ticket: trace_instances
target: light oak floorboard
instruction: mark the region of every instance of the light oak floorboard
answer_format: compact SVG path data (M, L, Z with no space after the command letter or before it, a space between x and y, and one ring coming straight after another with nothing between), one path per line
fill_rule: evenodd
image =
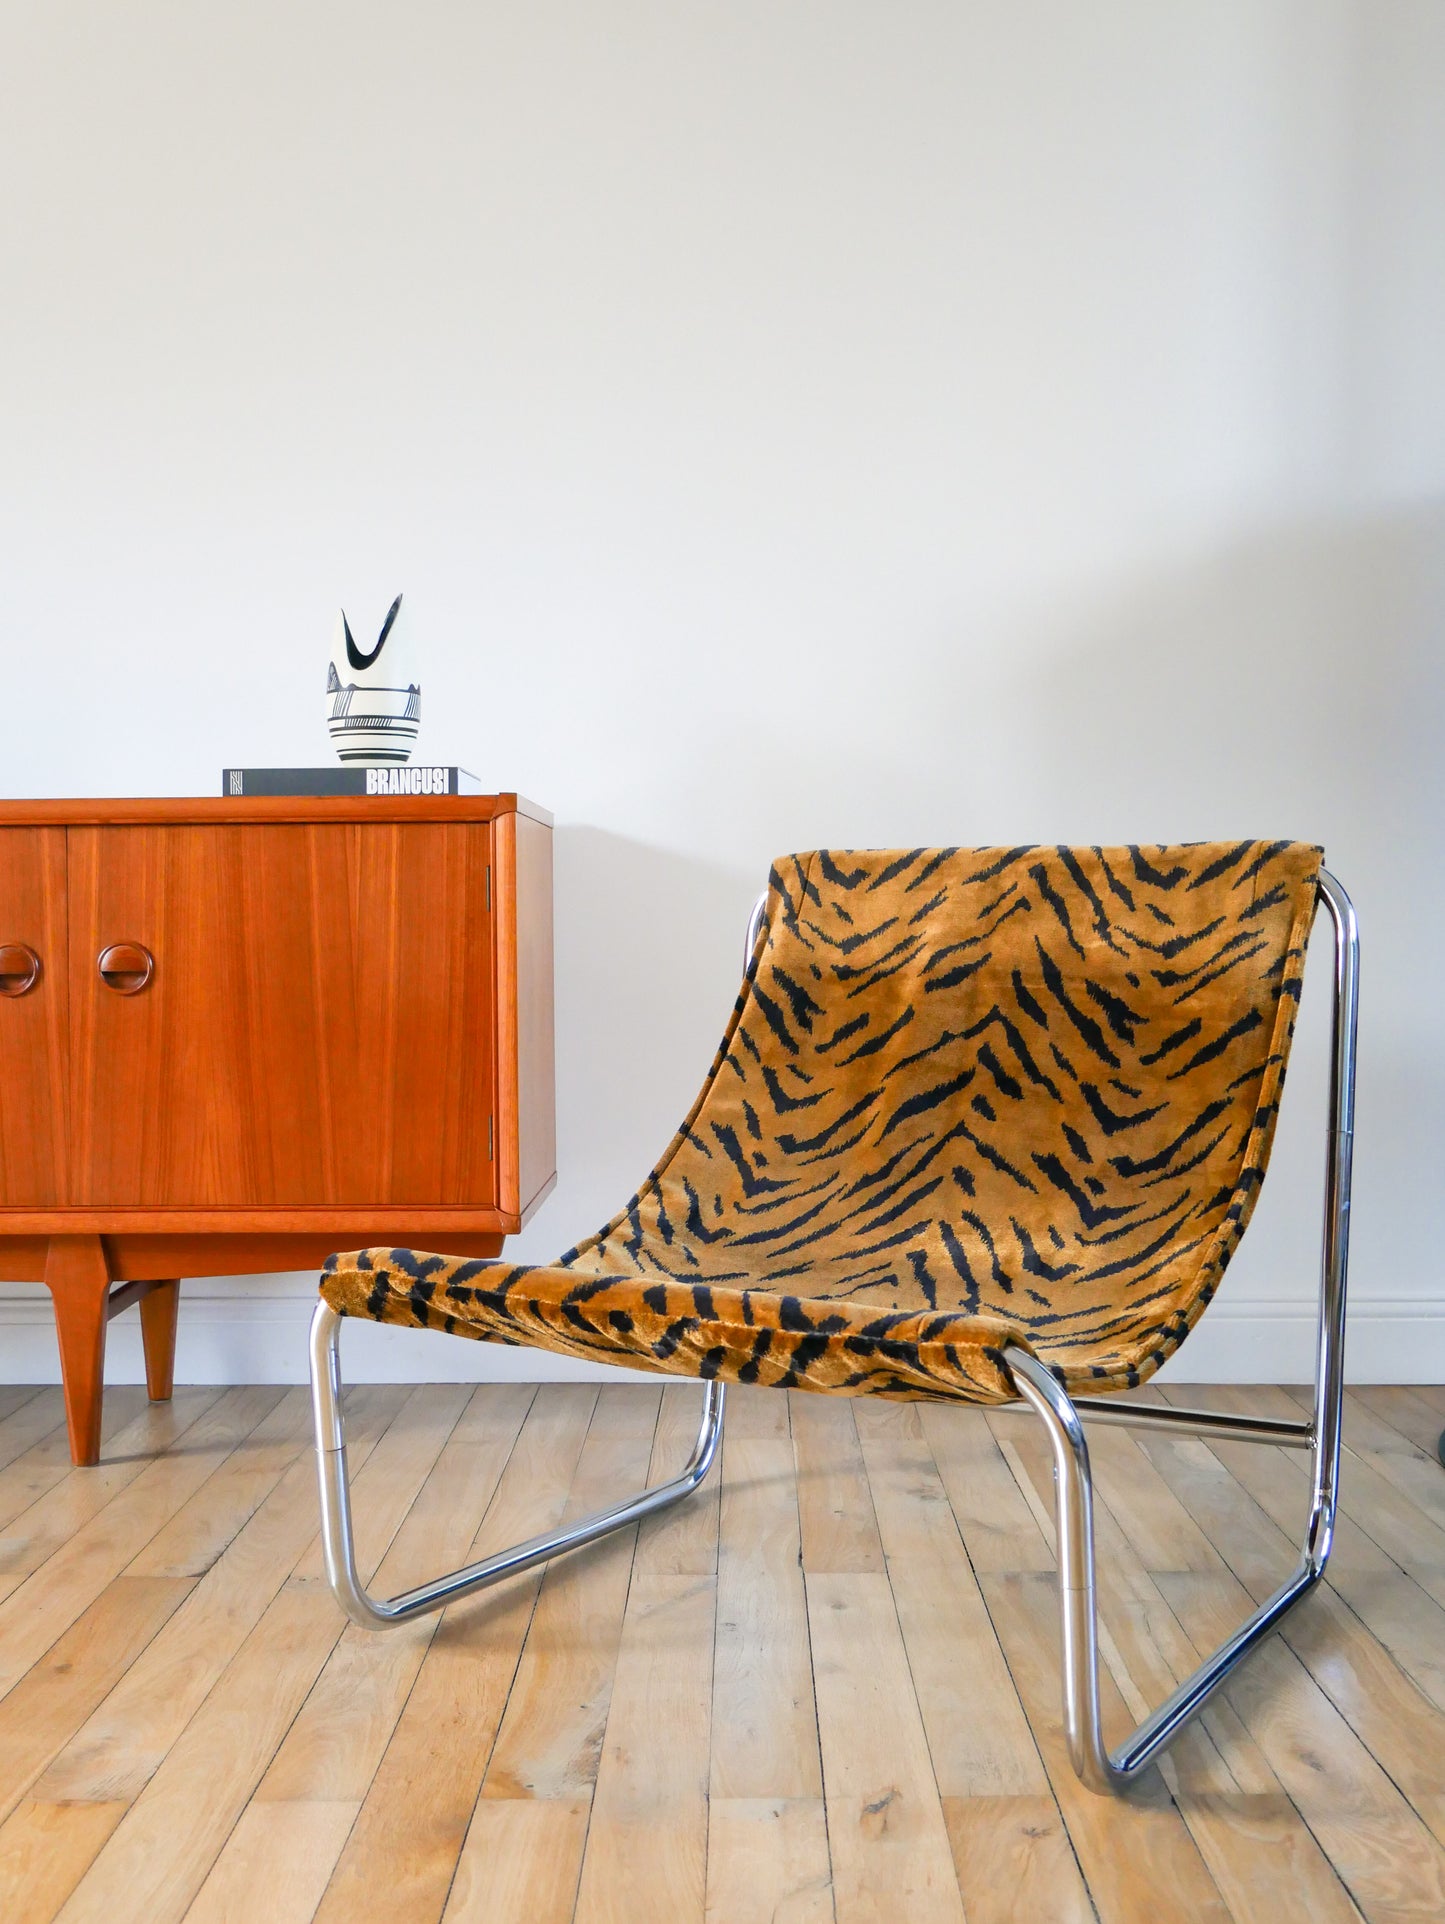
M50 1803L28 1799L19 1806L0 1834L0 1901L7 1924L49 1924L124 1815L125 1803ZM123 1900L115 1908L123 1916Z
M419 1623L377 1636L346 1625L323 1580L303 1394L182 1389L168 1408L113 1394L102 1466L71 1471L55 1392L0 1393L0 1435L22 1443L0 1467L0 1529L16 1567L0 1575L0 1912L5 1924L252 1924L933 1924L1159 1924L1394 1924L1445 1917L1445 1555L1429 1446L1445 1412L1439 1390L1390 1388L1349 1393L1342 1529L1329 1577L1125 1801L1084 1792L1065 1759L1060 1722L1051 1471L1039 1426L1007 1412L731 1390L721 1464L695 1502ZM347 1392L359 1560L373 1588L392 1592L676 1473L697 1432L698 1387L640 1380L612 1385L362 1388ZM1106 1728L1119 1734L1292 1568L1307 1497L1302 1459L1273 1449L1094 1431ZM1301 1406L1296 1390L1186 1390L1142 1395L1289 1416Z
M332 1865L354 1821L357 1805L347 1802L305 1801L292 1803L252 1802L245 1811L186 1915L189 1924L295 1924L310 1924Z
M24 1411L38 1438L27 1446L9 1455L0 1472L0 1532L57 1486L71 1481L78 1492L95 1472L88 1468L77 1471L71 1463L60 1390L40 1392L44 1401ZM101 1452L103 1468L127 1430L153 1409L140 1386L117 1386L106 1390L102 1411Z
M6 1420L12 1413L26 1404L44 1395L45 1391L36 1386L18 1385L0 1386L0 1422Z
M98 1676L90 1688L98 1701L48 1767L36 1794L62 1800L136 1798L251 1632L312 1538L315 1527L315 1478L309 1452L283 1470L289 1439L274 1451L262 1442L255 1455L268 1459L271 1491L202 1578L137 1576L133 1567L106 1591L131 1600L166 1582L185 1589L184 1599L110 1689L100 1692ZM351 1411L350 1453L354 1468L361 1469L386 1424L397 1412L404 1393L393 1390L360 1391ZM246 1464L252 1439L225 1466ZM91 1646L103 1655L104 1643L97 1636ZM83 1667L73 1666L68 1676L84 1675Z
M147 1783L61 1913L67 1924L114 1924L115 1893L121 1892L147 1924L166 1924L183 1916L249 1800L343 1628L335 1603L307 1552ZM356 1478L358 1563L366 1580L408 1512L460 1411L456 1389L415 1390Z
M736 1441L789 1441L791 1437L791 1396L746 1384L729 1384L726 1390L726 1435ZM807 1398L802 1400L816 1402L818 1398Z
M348 1624L255 1794L262 1801L311 1800L362 1804L441 1619L430 1614L385 1636ZM477 1526L495 1492L534 1397L529 1385L505 1385L475 1390L377 1571L372 1588L380 1596L396 1594L466 1562Z
M919 1419L975 1570L981 1573L1051 1571L1055 1566L1051 1535L1043 1529L1021 1492L983 1409L919 1404Z
M706 1924L835 1924L826 1820L822 1799L734 1799L712 1796L709 1813Z
M546 1800L486 1798L477 1805L461 1853L444 1914L444 1924L570 1924L591 1809L588 1795Z
M42 1480L32 1502L21 1509L6 1501L0 1508L10 1512L0 1544L0 1569L30 1575L58 1550L70 1546L80 1531L146 1471L161 1451L168 1451L224 1394L218 1388L179 1390L171 1402L138 1408L131 1402L132 1417L111 1435L111 1446L97 1466L78 1470L69 1464L68 1442L51 1435L19 1462L32 1463L37 1452L45 1452L45 1468L55 1467L58 1473ZM105 1398L111 1417L126 1407L118 1396Z
M1360 1387L1348 1393L1348 1403L1352 1411L1361 1406L1369 1411L1408 1445L1438 1464L1439 1439L1442 1428L1442 1412L1420 1391L1402 1385Z
M1229 1701L1261 1748L1365 1917L1383 1924L1445 1916L1445 1851L1327 1699L1281 1637L1265 1643L1228 1688ZM1239 1588L1231 1578L1161 1578L1160 1583L1181 1621L1202 1645L1220 1642L1239 1621Z
M838 1924L873 1924L880 1919L907 1918L914 1924L963 1924L964 1915L933 1767L887 1576L864 1573L810 1573L807 1585L823 1762L825 1799Z
M187 1430L185 1447L156 1457L76 1535L59 1547L0 1606L0 1693L9 1690L17 1680L213 1474L276 1403L276 1391L261 1389L224 1392Z
M852 1399L801 1393L789 1397L804 1563L809 1572L883 1572L885 1563L857 1433Z
M291 1464L311 1454L313 1430L308 1390L299 1387L283 1392L275 1406L209 1479L151 1539L128 1567L131 1574L200 1577L210 1570Z
M1370 1399L1374 1393L1363 1389L1346 1398L1344 1441L1346 1451L1372 1474L1363 1489L1362 1522L1375 1510L1376 1477L1391 1486L1390 1509L1415 1542L1415 1554L1436 1569L1445 1569L1445 1477L1432 1440L1428 1449L1405 1438L1397 1428L1376 1414ZM1305 1414L1313 1401L1302 1392L1292 1392L1292 1398Z
M934 1462L914 1404L885 1403L880 1399L858 1404L857 1422L897 1611L940 1794L946 1797L993 1797L1047 1793L1047 1779ZM958 1662L961 1649L969 1652L966 1666Z
M613 1534L571 1557L561 1558L546 1571L483 1787L484 1797L558 1799L589 1798L597 1775L632 1572L636 1529ZM652 1449L660 1399L656 1389L608 1385L602 1389L564 1514L564 1522L580 1519L642 1487Z
M25 1392L7 1390L2 1394L9 1399L0 1418L0 1469L7 1468L54 1434L64 1423L64 1410L61 1392L57 1389ZM64 1460L69 1463L68 1447Z
M630 1590L575 1911L578 1924L701 1924L704 1917L711 1686L716 1579L707 1576L635 1577Z
M822 1783L805 1588L801 1567L798 1501L790 1447L785 1440L725 1439L714 1662L710 1791L713 1799L821 1799Z
M317 1914L319 1924L432 1924L441 1916L520 1657L543 1574L535 1569L448 1609L426 1648L425 1657ZM539 1389L468 1555L478 1559L552 1528L563 1512L598 1399L595 1386L557 1385Z
M943 1809L958 1880L970 1924L1093 1924L1095 1915L1061 1815L1053 1796L1047 1791L1033 1795L943 1797Z
M1284 1624L1278 1634L1441 1842L1445 1840L1445 1719L1399 1667L1385 1647L1327 1581ZM1226 1561L1249 1595L1239 1605L1240 1616L1271 1593L1296 1560L1297 1550L1204 1443L1148 1437L1143 1445L1212 1538L1226 1547Z
M1161 1893L1169 1893L1179 1916L1222 1924L1231 1914L1161 1775L1152 1772L1139 1782L1126 1805L1085 1790L1069 1765L1061 1726L1057 1594L1052 1577L1039 1573L985 1576L981 1581L993 1621L1038 1738L1046 1769L1090 1892L1102 1916L1135 1924L1154 1924L1160 1915ZM1106 1730L1119 1732L1132 1721L1108 1670L1101 1673L1101 1698Z
M1445 1596L1445 1557L1437 1566L1387 1502L1375 1510L1377 1490L1360 1487L1372 1475L1350 1451L1342 1465L1340 1510L1329 1569L1329 1584L1371 1625L1372 1632L1431 1701L1445 1710L1445 1608L1434 1593ZM1266 1447L1217 1443L1213 1452L1293 1544L1299 1543L1308 1509L1308 1470L1298 1453ZM1284 1392L1226 1389L1212 1392L1214 1405L1235 1411L1247 1407L1242 1398L1253 1398L1263 1414L1293 1413L1294 1405ZM1421 1539L1432 1529L1422 1518Z
M113 1689L127 1689L153 1638L191 1592L193 1585L185 1579L135 1578L123 1574L115 1578L0 1703L0 1820L5 1819L50 1763ZM134 1759L124 1750L115 1759L115 1769L129 1775Z

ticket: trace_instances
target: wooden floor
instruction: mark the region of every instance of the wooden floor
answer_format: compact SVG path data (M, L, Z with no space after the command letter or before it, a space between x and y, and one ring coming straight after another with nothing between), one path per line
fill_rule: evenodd
M58 1391L0 1390L0 1917L9 1923L369 1924L704 1924L991 1924L996 1921L1445 1919L1445 1473L1432 1458L1445 1390L1361 1389L1350 1396L1344 1511L1330 1578L1128 1803L1093 1797L1074 1780L1060 1746L1049 1468L1025 1415L731 1391L721 1476L683 1508L434 1619L378 1637L346 1626L321 1577L303 1391L180 1389L169 1407L112 1389L102 1467L68 1470ZM696 1388L357 1388L347 1399L362 1565L389 1592L588 1510L681 1464L698 1417ZM1139 1716L1287 1572L1307 1495L1303 1459L1271 1449L1173 1442L1094 1432L1108 1729ZM1293 1414L1299 1400L1281 1389L1170 1394L1233 1409Z

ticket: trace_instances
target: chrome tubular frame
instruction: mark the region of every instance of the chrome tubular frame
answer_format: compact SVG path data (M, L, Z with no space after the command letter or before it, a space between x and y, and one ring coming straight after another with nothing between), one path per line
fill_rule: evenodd
M1322 870L1318 892L1334 923L1335 956L1330 1095L1320 1312L1313 1419L1303 1424L1069 1396L1048 1368L1021 1348L1008 1356L1015 1389L1046 1425L1054 1458L1061 1614L1063 1709L1070 1758L1084 1784L1101 1793L1121 1793L1146 1769L1324 1572L1333 1537L1340 1454L1358 987L1358 931L1352 904L1335 878ZM1104 1745L1100 1715L1092 1487L1083 1419L1209 1439L1259 1442L1308 1449L1312 1452L1312 1497L1301 1560L1294 1574L1113 1753ZM324 1559L330 1585L349 1617L367 1628L382 1629L420 1616L675 1504L699 1488L717 1455L724 1414L724 1385L706 1382L699 1433L688 1463L677 1477L596 1515L501 1552L387 1600L373 1599L362 1586L356 1567L341 1405L339 1350L340 1317L323 1301L312 1316L310 1352ZM749 918L744 961L749 965L767 904L763 895Z
M744 949L744 959L745 971L750 967L757 939L766 914L768 894L765 890L757 899L748 920Z
M375 1599L363 1588L356 1565L340 1397L339 1336L343 1318L322 1300L313 1315L310 1339L312 1396L320 1493L321 1535L327 1580L351 1620L369 1629L383 1629L441 1609L456 1600L670 1507L698 1489L715 1459L722 1430L725 1388L718 1381L705 1383L700 1430L690 1459L677 1477L606 1510L456 1570L388 1600Z
M1054 1459L1062 1640L1062 1697L1070 1760L1084 1784L1101 1793L1120 1793L1147 1768L1324 1573L1334 1531L1340 1452L1358 990L1358 931L1353 906L1335 878L1322 870L1318 892L1333 921L1335 937L1334 999L1320 1307L1314 1409L1310 1423L1293 1424L1068 1396L1049 1368L1023 1349L1009 1351L1008 1362L1018 1392L1046 1425ZM1311 1506L1299 1565L1291 1577L1112 1754L1104 1745L1100 1717L1092 1495L1088 1450L1081 1418L1194 1436L1308 1448L1312 1454Z
M310 1326L310 1371L324 1561L329 1584L348 1616L363 1627L380 1630L441 1609L463 1597L668 1508L692 1494L705 1479L717 1455L723 1424L726 1387L719 1381L705 1382L700 1425L693 1451L679 1475L599 1513L442 1576L386 1601L373 1598L363 1587L356 1564L341 1402L339 1342L342 1319L324 1300L318 1303ZM757 902L749 921L744 959L748 966L766 905L766 894Z

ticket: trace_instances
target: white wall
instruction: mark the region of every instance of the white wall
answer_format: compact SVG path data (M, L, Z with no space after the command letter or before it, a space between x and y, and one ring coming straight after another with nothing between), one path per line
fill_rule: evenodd
M542 1258L594 1226L633 1187L692 1095L733 996L743 919L775 852L814 845L1294 835L1321 840L1358 901L1364 933L1353 1356L1362 1374L1444 1376L1445 998L1441 997L1445 562L1445 11L1432 0L933 0L594 0L63 4L8 0L0 132L0 607L7 794L213 793L222 763L309 763L328 754L320 719L328 629L338 600L365 625L404 589L424 656L424 754L533 795L557 813L561 1184L516 1250ZM1314 1277L1325 995L1315 980L1270 1186L1221 1303L1174 1373L1303 1375ZM182 1322L182 1375L297 1373L309 1278L191 1285ZM539 1366L518 1354L367 1331L352 1367L421 1374ZM43 1293L8 1289L0 1376L54 1372ZM112 1375L136 1372L134 1318L112 1327Z

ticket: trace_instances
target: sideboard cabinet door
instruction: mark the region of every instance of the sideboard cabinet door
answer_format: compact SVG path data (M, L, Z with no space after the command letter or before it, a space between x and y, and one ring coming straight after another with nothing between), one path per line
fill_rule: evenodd
M68 830L72 1201L82 1205L177 1208L406 1204L490 1206L494 1201L494 963L489 893L490 825L369 823L78 827Z
M0 827L0 1207L44 1207L64 1204L66 1197L67 1012L66 831L62 828Z

